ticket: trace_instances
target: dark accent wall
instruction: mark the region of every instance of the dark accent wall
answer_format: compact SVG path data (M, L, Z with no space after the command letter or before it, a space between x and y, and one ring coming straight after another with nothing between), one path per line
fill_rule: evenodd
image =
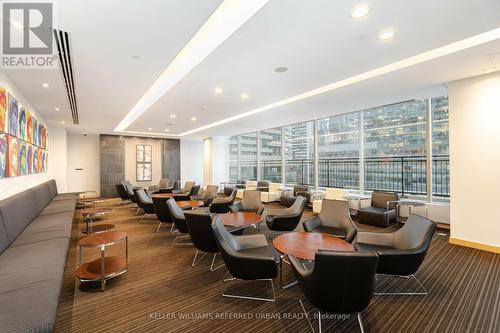
M125 138L121 136L105 135L100 135L100 189L102 197L118 197L115 186L125 179Z
M172 182L176 180L180 180L180 139L162 139L162 178L168 179Z

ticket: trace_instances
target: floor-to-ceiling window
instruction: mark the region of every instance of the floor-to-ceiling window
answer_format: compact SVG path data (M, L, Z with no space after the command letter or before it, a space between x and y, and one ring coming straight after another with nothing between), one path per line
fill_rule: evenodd
M449 168L449 129L448 106L448 100L447 96L431 98L431 108L432 112L431 116L432 120L432 154L433 158L432 169L432 194L436 197L449 197L450 193Z
M239 152L240 174L240 178L244 180L257 180L257 135L256 132L244 134L239 136Z
M229 181L231 182L235 182L240 178L239 175L239 155L238 140L238 136L233 136L229 138Z
M310 121L283 127L284 143L285 177L285 184L301 184L314 186L314 125L313 121Z
M282 155L281 157L282 139L281 128L259 131L260 149L260 179L268 181L281 183L282 179Z
M414 100L381 107L374 108L363 111L364 149L365 177L365 190L380 190L411 194L426 194L426 100Z
M321 119L317 120L318 159L318 187L324 187L349 188L355 189L359 188L359 147L360 119L360 111Z

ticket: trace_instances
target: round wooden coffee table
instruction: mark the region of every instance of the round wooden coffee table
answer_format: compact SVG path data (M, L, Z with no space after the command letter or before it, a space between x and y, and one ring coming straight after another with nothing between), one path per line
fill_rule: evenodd
M280 258L280 284L283 288L287 288L297 283L297 280L284 286L282 283L283 257L290 254L300 259L307 260L314 260L316 251L321 250L350 251L354 251L354 247L349 243L339 238L327 234L310 232L292 232L280 235L275 238L272 243L277 250L283 254Z
M261 215L251 212L232 212L230 213L226 213L218 214L219 218L220 218L222 223L226 226L238 227L240 228L242 227L255 226L264 220Z
M204 205L204 201L190 200L188 201L176 201L177 205L182 209L187 209L195 207L200 207Z
M103 232L114 228L114 224L102 224L98 226L93 225L96 220L97 219L105 216L109 218L109 215L112 211L108 209L93 209L90 211L86 211L82 212L82 216L85 223L86 221L86 228L81 230L81 232L88 235L90 234Z
M128 262L128 237L125 232L117 231L108 231L105 232L84 237L78 243L80 255L79 266L75 273L76 277L82 282L93 281L101 281L101 291L105 291L105 284L107 280L127 272ZM116 244L125 240L125 256L105 256L105 251L106 247ZM100 258L83 264L83 248L98 248L101 254Z

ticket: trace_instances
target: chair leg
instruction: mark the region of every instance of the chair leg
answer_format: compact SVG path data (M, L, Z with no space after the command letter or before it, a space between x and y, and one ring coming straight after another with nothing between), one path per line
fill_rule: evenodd
M300 300L299 298L299 302L307 320L310 327L313 333L315 332L315 330L310 319L309 318L309 314L306 310L304 305L301 298ZM361 333L364 333L364 328L361 316L361 313L357 313L357 317L358 323L360 327ZM318 323L319 331L320 333L322 332L321 311L318 310Z
M196 261L199 251L197 250L194 257L192 264L192 268L193 267L198 263L205 257L207 253L205 253L207 252L203 253L203 255L197 260Z
M299 302L305 315L305 319L306 318L311 329L313 333L315 332L314 328L309 318L309 315L304 306L301 299L299 299Z
M183 235L180 233L178 233L176 237L174 239L172 243L172 245L186 245L190 246L194 244L190 242L175 242L180 238L185 238L190 236L188 235Z
M357 317L360 328L361 333L364 333L364 328L361 316L361 313L357 313Z
M273 281L272 279L259 279L256 281L270 281L271 283L272 290L273 294L273 298L265 298L257 297L247 296L232 294L228 294L227 291L231 283L228 284L222 295L225 297L235 298L244 299L255 300L273 302L276 300L275 290L274 286ZM240 280L235 278L234 278L234 280Z
M170 232L173 233L174 233L174 228L175 226L173 222L172 221L171 228Z
M215 253L213 257L212 262L210 268L209 267L210 272L212 272L224 266L226 265L224 263L215 268L214 267L215 260L217 255L217 253Z
M158 226L156 230L157 233L159 231L161 227L163 222L160 221Z
M427 291L423 285L420 282L413 274L409 276L404 276L385 274L376 274L378 275L382 275L394 277L401 278L409 279L412 278L417 282L420 287L422 291L418 292L375 292L374 295L381 296L392 296L390 295L401 296L403 295L408 296L422 296L427 295Z

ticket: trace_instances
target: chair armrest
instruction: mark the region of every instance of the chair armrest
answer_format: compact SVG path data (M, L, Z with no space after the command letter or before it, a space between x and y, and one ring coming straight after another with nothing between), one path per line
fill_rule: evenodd
M293 255L289 254L288 256L290 263L294 270L297 275L302 279L306 278L309 274L311 274L314 268L313 267L308 269L308 268L303 265L302 262Z
M241 210L242 209L241 204L242 203L236 203L238 204L234 204L229 207L232 212L237 212Z
M267 246L269 245L266 236L263 234L256 234L254 235L236 236L236 239L239 245L239 250L251 249L254 248Z
M377 245L388 246L392 246L393 244L394 237L394 233L371 232L358 232L356 238L356 242Z
M303 221L303 226L304 230L308 232L312 231L321 225L321 221L319 217L317 216L315 217L304 222Z
M258 215L262 215L263 211L264 213L265 208L263 204L261 203L260 203L258 211L257 209L257 213Z

